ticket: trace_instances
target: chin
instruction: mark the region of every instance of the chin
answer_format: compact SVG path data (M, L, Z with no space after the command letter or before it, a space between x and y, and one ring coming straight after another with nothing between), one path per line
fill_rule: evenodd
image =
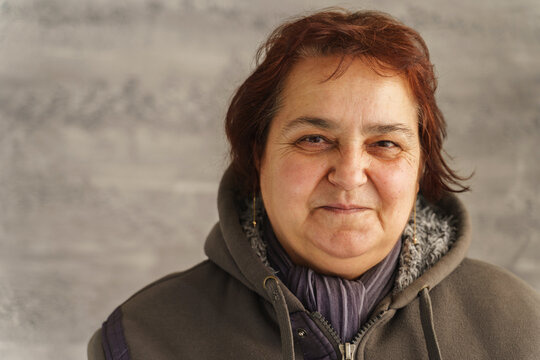
M369 253L364 256L341 258L330 257L326 254L323 254L321 258L317 259L313 259L315 262L311 264L307 263L306 265L310 267L319 273L331 276L341 277L345 279L352 280L357 278L367 271L379 261L373 261Z
M377 245L376 237L364 232L348 230L344 230L329 234L325 234L322 232L315 233L310 237L312 245L330 258L337 260L344 260L356 258L367 254L375 249Z

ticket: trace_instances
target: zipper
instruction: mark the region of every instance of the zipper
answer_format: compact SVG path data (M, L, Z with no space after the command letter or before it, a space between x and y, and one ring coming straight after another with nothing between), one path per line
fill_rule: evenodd
M386 310L385 310L378 312L377 316L371 318L362 326L360 330L357 334L353 339L352 342L357 345L365 334L375 323L381 319L386 312Z
M356 350L356 345L348 342L347 343L339 345L339 348L342 355L342 360L353 360Z
M338 347L334 346L337 353L338 351L339 353L339 344L343 344L341 339L334 328L333 327L323 315L318 312L311 312L313 313L309 313L310 317L316 322L323 331L326 330L325 332L334 340L335 344L338 344Z
M350 342L343 343L337 332L324 316L318 312L309 313L311 318L322 327L338 345L336 349L336 353L341 353L341 360L353 360L355 356L358 345L361 339L365 334L376 322L382 318L386 311L385 309L377 314L377 316L371 318L362 326L360 330Z

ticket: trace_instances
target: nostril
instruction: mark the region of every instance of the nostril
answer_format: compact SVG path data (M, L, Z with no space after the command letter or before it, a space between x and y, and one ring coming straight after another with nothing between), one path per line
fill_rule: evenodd
M348 163L343 163L333 167L332 167L328 174L327 178L330 183L341 188L345 190L351 190L367 182L366 166L360 163L352 164Z

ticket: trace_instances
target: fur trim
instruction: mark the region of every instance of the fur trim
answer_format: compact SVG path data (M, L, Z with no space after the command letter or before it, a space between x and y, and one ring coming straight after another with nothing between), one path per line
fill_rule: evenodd
M394 294L403 290L430 268L443 256L449 251L456 239L456 229L455 222L451 215L446 215L433 205L429 204L423 197L419 195L415 205L417 212L416 226L417 234L416 233L417 241L415 245L413 240L414 226L414 216L412 213L402 235L402 248L399 260L398 272L395 281L393 292Z
M252 248L266 267L271 267L267 258L266 243L262 237L263 212L264 210L261 197L256 197L255 204L255 212L253 209L253 198L249 199L245 199L239 212L240 223L244 232L250 243ZM256 226L253 226L253 221L254 213L255 215Z

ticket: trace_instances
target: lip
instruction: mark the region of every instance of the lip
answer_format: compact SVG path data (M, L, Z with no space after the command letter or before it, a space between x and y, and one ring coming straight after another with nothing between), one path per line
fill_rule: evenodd
M363 211L370 209L364 206L353 204L345 204L337 203L335 204L328 204L320 207L320 208L325 210L330 211L337 213L355 213Z

